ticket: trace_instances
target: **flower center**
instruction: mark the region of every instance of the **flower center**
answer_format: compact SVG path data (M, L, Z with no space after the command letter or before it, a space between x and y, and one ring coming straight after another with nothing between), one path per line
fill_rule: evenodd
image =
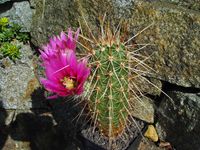
M70 90L74 88L75 86L75 81L74 80L67 77L64 77L61 81L64 86L68 89Z

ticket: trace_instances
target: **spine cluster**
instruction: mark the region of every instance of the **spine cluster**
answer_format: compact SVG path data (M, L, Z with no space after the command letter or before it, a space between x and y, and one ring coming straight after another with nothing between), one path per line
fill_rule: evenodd
M102 134L111 138L115 137L123 131L128 114L127 112L128 106L129 93L128 86L128 68L126 68L128 61L126 52L123 44L117 45L113 44L111 45L107 45L101 46L95 51L95 55L91 58L91 62L95 62L92 66L93 69L91 82L90 89L88 94L90 111L92 112L92 116L95 125L97 125L100 130Z

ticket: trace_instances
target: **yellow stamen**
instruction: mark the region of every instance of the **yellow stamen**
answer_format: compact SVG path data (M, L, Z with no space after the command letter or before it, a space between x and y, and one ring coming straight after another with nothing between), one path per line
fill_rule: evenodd
M62 84L68 89L70 90L74 88L75 87L75 83L74 80L67 77L63 77L65 78L61 80Z

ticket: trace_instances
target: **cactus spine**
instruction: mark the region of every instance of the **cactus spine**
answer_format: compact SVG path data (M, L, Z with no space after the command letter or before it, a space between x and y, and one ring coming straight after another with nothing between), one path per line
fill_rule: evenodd
M128 113L125 111L128 106L127 102L129 95L128 86L128 82L125 81L125 79L128 79L128 70L125 66L127 58L124 45L121 43L117 44L113 43L109 45L101 45L95 51L95 55L91 59L92 62L97 62L92 66L97 69L93 72L94 78L91 84L92 89L89 96L90 97L89 106L93 114L93 118L95 122L98 126L101 132L105 135L109 137L115 137L122 132Z
M129 84L131 79L141 74L133 71L132 65L142 64L143 68L147 68L143 62L136 58L132 59L133 56L126 45L126 44L133 39L131 38L127 41L122 40L122 38L118 29L114 32L110 31L109 24L104 32L103 22L101 26L101 37L98 39L95 38L86 22L85 23L92 37L92 40L80 35L86 42L80 42L79 44L83 46L86 50L85 56L89 58L90 65L91 69L91 75L85 93L90 112L91 117L93 121L94 129L97 127L102 134L108 138L109 142L109 146L111 146L113 141L120 135L122 134L125 128L130 120L135 121L132 117L131 112L133 108L131 100L130 95L134 95L134 98L141 100L137 93L139 90L134 91L132 86ZM89 46L88 42L90 42ZM137 86L133 87L137 88Z

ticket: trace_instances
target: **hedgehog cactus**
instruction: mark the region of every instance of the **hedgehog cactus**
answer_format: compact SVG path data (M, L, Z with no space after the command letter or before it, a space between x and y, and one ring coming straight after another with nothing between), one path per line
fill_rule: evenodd
M93 77L90 88L89 96L88 98L90 99L89 104L90 109L93 114L94 123L98 125L98 127L102 133L106 136L110 137L115 137L122 132L125 125L125 122L128 115L127 111L129 94L128 85L127 78L128 80L128 68L126 68L128 61L126 50L124 44L120 42L113 41L110 43L105 42L104 45L103 40L99 47L95 50L95 54L91 58L91 62L95 62L92 67L94 70L92 74Z
M103 25L102 23L101 28L101 34L102 36L98 39L95 38L87 24L86 20L85 22L92 37L93 38L89 39L82 35L79 36L84 40L80 44L86 48L86 52L85 56L90 58L89 59L91 70L91 75L86 90L85 94L88 101L89 110L94 124L94 130L97 126L102 135L108 137L109 141L109 146L111 146L113 141L122 134L125 128L128 124L130 118L134 121L132 117L131 112L133 108L130 96L135 94L135 98L140 99L137 93L138 91L132 89L138 86L132 87L130 84L131 79L139 75L137 71L135 73L136 68L130 67L133 65L138 65L144 63L132 55L137 54L130 51L127 45L133 38L133 37L126 41L122 37L118 29L113 33L109 28L109 24L104 32ZM143 64L144 68L148 68Z
M149 26L145 28L134 36L125 41L123 36L122 36L118 27L113 33L108 26L104 31L104 26L102 22L101 27L101 37L96 39L86 21L85 22L88 30L92 38L88 38L80 34L81 42L77 41L78 35L78 30L73 39L72 34L72 30L68 31L68 39L64 33L57 37L54 37L46 47L44 47L44 51L41 51L41 55L46 71L47 79L40 80L48 90L59 96L71 96L80 95L83 91L84 84L90 73L90 76L88 82L85 86L84 94L82 96L81 94L82 100L77 103L79 104L83 102L86 104L80 114L81 115L84 109L88 107L91 118L94 126L93 131L97 127L103 136L108 137L110 150L112 147L112 142L116 140L121 135L123 135L124 129L130 124L127 122L135 122L132 116L133 104L132 99L134 98L140 101L143 95L138 86L133 80L138 79L142 79L148 82L150 82L140 74L145 72L145 71L151 68L143 62L149 57L144 57L136 52L144 48L142 47L133 52L134 45L128 45L133 38L148 28ZM86 49L85 53L83 49L81 49L81 53L76 53L82 58L77 62L75 55L76 42ZM86 65L88 59L90 70Z

